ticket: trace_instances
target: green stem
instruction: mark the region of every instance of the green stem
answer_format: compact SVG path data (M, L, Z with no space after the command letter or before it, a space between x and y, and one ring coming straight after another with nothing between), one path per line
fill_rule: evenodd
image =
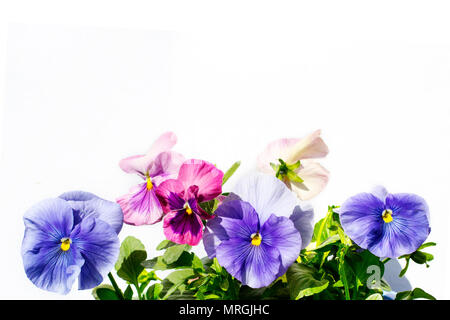
M386 258L382 260L383 265L384 264L388 262L388 261L392 259L390 258Z
M124 296L122 292L118 286L112 274L109 271L108 276L108 277L116 293L120 300L125 300Z
M345 268L345 263L344 259L348 249L348 247L344 247L346 248L342 248L339 255L340 260L339 263L339 273L344 287L345 295L346 300L350 300L350 296L348 280L347 280Z
M135 283L134 284L134 285L136 288L139 300L143 300L142 297L141 291L139 287L139 284Z
M358 280L359 279L355 278L355 287L354 287L352 300L357 300L358 295L358 291L359 287L358 284Z

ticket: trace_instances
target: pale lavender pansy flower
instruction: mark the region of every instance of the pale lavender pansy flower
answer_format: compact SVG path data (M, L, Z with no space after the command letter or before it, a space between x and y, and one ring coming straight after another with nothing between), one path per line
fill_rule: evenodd
M430 219L428 206L424 199L414 194L404 193L390 194L384 187L377 187L372 193L361 193L354 196L345 201L338 211L340 216L340 221L345 232L358 246L368 250L378 257L383 257L396 258L403 255L412 253L418 249L426 239L430 232Z
M271 175L259 174L251 174L240 179L230 194L215 211L215 218L208 221L203 242L209 258L217 258L219 263L233 276L239 280L245 285L255 288L267 286L286 272L289 266L297 259L301 249L306 247L311 240L313 229L313 209L304 204L300 206L296 197L281 181Z
M103 278L113 267L118 257L120 244L117 231L122 214L119 205L84 192L71 192L63 195L63 197L76 198L75 201L56 198L41 201L28 210L24 215L25 232L22 244L22 255L24 267L27 276L38 288L62 294L67 294L71 289L74 283L78 278L78 286L80 290L93 288L101 283ZM81 198L86 196L91 200L95 197L96 201L87 200L83 207Z
M309 200L321 192L328 183L329 173L324 167L313 159L325 157L328 153L328 148L320 136L321 130L317 130L302 139L296 138L288 138L276 140L268 144L264 151L258 157L257 162L258 170L265 173L273 174L282 181L302 200Z
M124 172L137 174L146 181L131 188L129 193L118 198L117 201L123 210L125 223L138 226L138 225L153 224L162 220L163 212L160 202L156 196L156 191L159 185L164 181L168 179L175 178L181 164L185 158L180 154L170 150L176 143L177 138L173 132L167 132L159 137L153 144L147 154L128 157L120 161L119 165Z

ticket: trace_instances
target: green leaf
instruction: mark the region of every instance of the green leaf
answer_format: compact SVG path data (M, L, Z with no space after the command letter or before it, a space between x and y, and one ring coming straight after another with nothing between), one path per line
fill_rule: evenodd
M287 165L288 170L293 171L294 171L299 168L301 164L299 160L295 163L290 165Z
M184 251L189 251L191 248L191 246L186 244L182 244L180 245L175 245L168 248L165 252L163 256L163 260L166 264L170 264L173 263L178 260Z
M366 285L367 280L373 273L373 269L368 269L375 266L379 268L379 272L380 282L384 272L384 265L377 256L373 255L372 253L367 250L363 250L365 251L359 252L350 251L346 254L345 260L349 265L353 272L363 285Z
M204 296L204 300L216 300L221 298L221 297L215 294L209 294Z
M141 264L146 258L147 256L144 245L137 239L129 235L122 243L120 249L119 257L115 265L117 271L117 275L126 281L127 281L136 285L138 284L138 278L144 268Z
M144 269L141 273L138 278L138 282L141 283L143 283L154 280L158 280L159 279L154 271L148 272Z
M294 171L288 170L287 172L287 176L289 180L295 182L299 183L303 183L305 181L302 178L297 175Z
M224 291L227 291L229 287L229 282L227 278L223 278L223 279L220 284L220 288Z
M176 243L172 242L169 240L163 240L156 248L156 250L161 250L166 249L172 246L177 245Z
M202 261L199 257L194 254L192 262L192 266L194 270L201 272L205 271L203 265Z
M113 287L110 285L103 284L94 288L92 291L92 294L96 300L119 300L119 298L116 293Z
M241 163L240 161L237 161L226 171L223 177L223 180L222 185L224 185L228 180L235 172L239 167Z
M213 264L211 265L211 269L213 269L216 273L220 274L222 272L222 268L219 263L217 259L218 258L214 258L213 260Z
M149 269L160 270L166 270L180 268L192 267L194 254L186 251L184 251L180 256L176 262L169 264L165 263L163 256L159 256L149 260L143 261L142 266Z
M340 236L337 234L335 234L329 237L318 246L315 249L314 247L314 251L329 251L332 246L334 245L338 245L340 240Z
M316 272L314 268L302 264L294 263L288 270L286 274L291 298L297 300L303 298L301 297L310 296L320 292L327 288L329 283L327 279L318 280L314 277Z
M365 300L383 300L383 298L381 294L379 293L375 293L371 295L366 298Z
M149 287L146 293L146 296L147 300L158 300L160 297L160 293L161 293L163 289L163 285L159 283L156 283Z
M132 300L133 295L133 291L130 285L128 285L124 293L124 296L125 300Z
M184 283L185 280L194 275L194 271L191 269L185 269L181 270L175 271L169 274L166 278L168 280L172 283L176 285L176 284L180 284Z
M214 212L217 208L218 204L218 200L216 199L212 199L212 200L205 202L203 202L199 204L201 208L205 211L210 215L214 214Z
M438 245L434 242L428 242L423 244L417 249L420 250L421 250L428 247L434 246Z
M411 259L418 264L425 264L427 261L427 257L423 252L419 251L415 251L415 252L411 254Z
M411 291L408 291L398 292L396 296L395 300L411 300L423 298L424 299L433 300L437 300L433 296L427 293L423 290L419 288L416 288Z
M342 231L339 223L337 214L333 210L337 207L333 206L329 206L328 211L326 217L320 220L315 224L313 233L312 242L316 242L317 247L324 241L333 235L338 234ZM341 237L341 242L345 242L344 236ZM342 234L343 236L343 231Z
M271 162L270 165L275 172L278 172L279 167L280 166L276 164Z

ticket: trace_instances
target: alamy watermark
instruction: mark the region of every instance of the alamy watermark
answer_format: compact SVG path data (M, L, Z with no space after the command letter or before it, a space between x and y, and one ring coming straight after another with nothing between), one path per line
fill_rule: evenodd
M377 265L369 265L366 272L369 276L367 279L366 284L369 289L373 289L380 288L381 286L381 270L379 266Z

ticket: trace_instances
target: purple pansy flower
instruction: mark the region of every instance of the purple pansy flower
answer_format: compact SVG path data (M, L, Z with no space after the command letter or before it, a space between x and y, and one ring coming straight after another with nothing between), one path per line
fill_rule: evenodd
M212 164L202 160L191 159L184 162L180 168L177 179L170 179L163 182L159 187L157 191L157 195L163 207L165 214L163 227L166 238L173 242L181 244L197 245L201 240L203 233L203 226L202 219L209 219L213 217L204 211L199 205L199 203L212 200L222 193L223 172L217 168Z
M22 254L24 267L27 277L38 287L42 289L63 294L67 294L71 289L77 277L79 290L93 288L101 283L103 278L113 267L118 257L120 244L116 230L122 217L122 213L119 206L112 202L101 199L91 194L82 192L69 192L60 197L41 201L28 210L24 216L25 231L22 246ZM67 201L62 198L78 199ZM80 200L85 197L91 200Z
M160 136L153 144L147 154L128 157L120 161L119 165L126 173L135 173L145 180L145 182L131 188L129 193L118 198L117 201L123 210L125 223L135 225L153 224L159 222L163 216L163 211L159 201L156 195L156 191L160 183L168 179L175 178L181 164L185 158L180 154L169 150L176 144L177 139L174 133L168 132Z
M414 194L403 193L393 194L389 194L385 188L381 187L377 187L372 193L361 193L356 195L345 201L343 205L339 208L340 221L345 232L356 244L363 248L368 250L378 257L384 257L395 258L405 254L409 254L417 250L422 243L426 240L430 232L429 210L427 204L424 199Z
M207 227L204 237L205 250L210 258L216 257L219 263L226 268L229 273L244 284L254 288L267 286L280 276L284 274L290 265L297 259L301 249L307 246L311 240L313 229L313 210L309 207L299 205L296 196L278 179L270 175L260 174L252 174L241 179L234 188L230 194L215 211L215 218L207 222Z

